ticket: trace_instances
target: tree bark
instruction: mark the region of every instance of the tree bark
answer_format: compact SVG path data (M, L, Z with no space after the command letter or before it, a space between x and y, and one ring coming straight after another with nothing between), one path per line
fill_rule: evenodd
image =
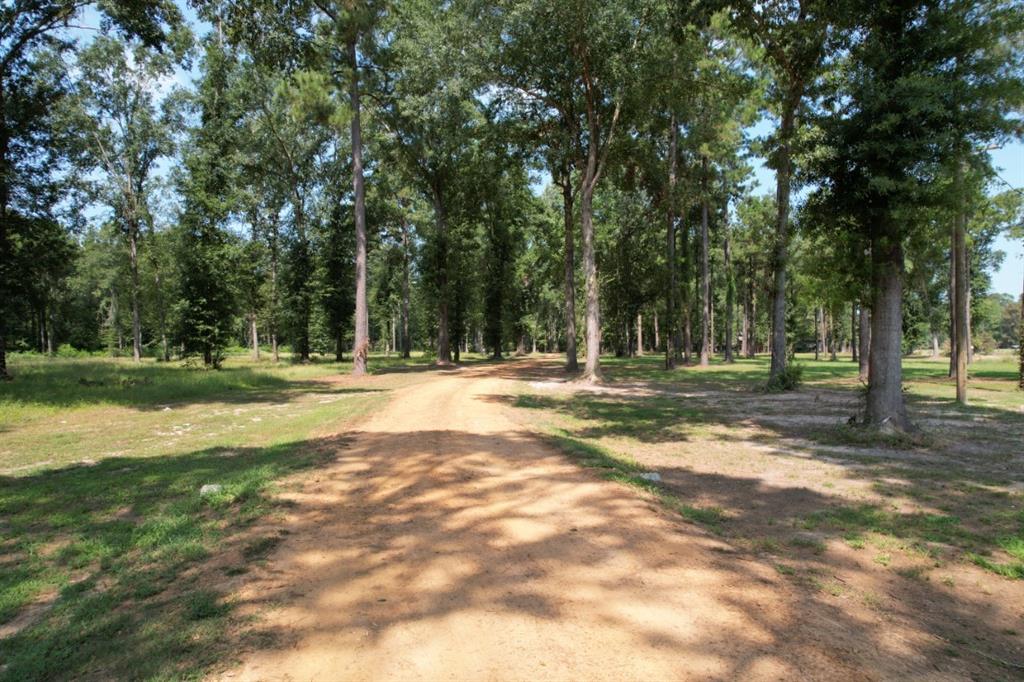
M10 243L8 210L10 198L10 158L9 154L10 136L6 116L6 95L2 76L0 76L0 382L12 378L7 369L6 356L6 336L9 299L13 292L7 291L9 276L7 270L10 266L12 256Z
M880 428L891 428L902 431L909 429L902 388L902 293L904 258L902 245L895 231L885 223L876 227L877 232L873 235L871 253L873 268L873 294L868 389L865 422Z
M637 355L642 357L644 355L643 340L643 320L642 313L637 313L636 332L636 343Z
M141 322L139 306L139 290L138 251L138 226L133 217L129 218L128 231L131 290L133 357L135 362L141 362Z
M859 322L858 326L860 351L859 358L859 379L864 382L868 381L870 368L869 362L871 351L871 328L870 309L862 303L859 307Z
M786 291L787 281L791 169L790 145L794 130L796 108L800 100L791 96L787 100L782 115L779 138L781 142L777 154L776 183L777 217L775 247L773 260L774 272L774 286L772 310L772 340L770 378L775 379L785 370L787 361L787 348L785 324L786 320Z
M576 372L578 368L576 339L575 284L574 231L573 205L574 201L571 174L565 167L562 174L564 233L564 285L566 336L566 372Z
M690 230L688 222L682 221L679 226L680 236L680 246L684 255L682 280L683 282L680 299L683 327L683 363L689 365L692 360L692 311L691 282L691 266L692 250L690 242Z
M1024 391L1024 286L1022 286L1020 318L1018 322L1019 350L1019 381L1018 383L1020 390Z
M819 362L822 344L821 337L821 332L822 328L820 319L821 317L821 310L820 306L815 306L814 313L815 341L814 360Z
M828 313L830 344L830 361L837 361L837 356L839 340L834 316L830 308Z
M656 309L653 315L653 321L654 343L655 348L660 348L661 346L660 342L659 325L659 321Z
M599 286L597 278L596 254L592 210L592 203L594 187L590 182L584 181L581 193L581 226L586 294L585 328L586 344L586 354L583 379L591 382L600 381L601 373L599 361L600 355L600 327Z
M677 164L677 129L675 115L673 112L670 121L668 172L666 241L667 250L666 255L668 274L668 285L666 293L666 320L667 328L665 351L665 369L674 369L680 356L678 325L675 319L677 278L676 270L675 233L675 195Z
M709 246L708 203L706 197L702 197L701 202L701 290L702 316L700 362L700 366L708 366L710 362L710 350L711 346L710 331L710 319L712 303L711 298L709 262ZM707 160L703 159L702 165L706 175ZM706 177L704 183L706 191Z
M436 364L441 365L450 365L452 361L449 338L449 316L447 258L447 224L441 192L440 188L435 186L433 194L435 217L438 240L438 255L439 259L438 268L439 303L438 320L437 353Z
M969 338L969 304L967 284L966 241L966 216L961 205L954 218L953 240L952 244L954 277L953 297L955 314L954 321L954 331L956 343L955 358L956 402L967 405L967 373ZM958 190L962 182L962 164L957 164L957 178Z
M747 345L749 358L755 358L757 351L757 299L754 291L753 278L753 259L751 256L751 276L748 282L748 291L750 306L749 336Z
M854 363L858 363L858 349L857 336L858 332L857 307L856 302L851 302L851 325L850 344L852 359Z
M258 361L260 360L260 353L258 327L257 320L257 316L255 311L250 312L250 329L252 345L252 356L253 360Z
M366 271L367 261L365 197L361 137L359 77L356 45L358 33L354 33L348 44L348 54L351 66L350 95L350 102L352 114L351 129L354 201L354 216L356 239L355 270L356 287L354 344L353 351L353 376L361 376L366 374L369 345L369 333Z
M724 360L728 363L734 362L733 349L734 303L734 288L732 268L730 243L728 232L726 232L723 246L724 264L726 280L726 297L724 347ZM726 224L725 229L729 229Z
M402 330L402 357L408 359L411 355L411 342L409 334L410 294L410 259L409 226L404 214L402 220L403 273L402 288L401 320Z

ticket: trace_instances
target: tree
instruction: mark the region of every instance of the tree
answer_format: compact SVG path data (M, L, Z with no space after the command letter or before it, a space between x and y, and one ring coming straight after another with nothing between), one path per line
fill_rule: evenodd
M196 102L200 115L199 126L194 129L190 146L184 160L185 172L181 188L184 201L178 248L177 339L186 353L200 353L207 367L220 367L223 350L230 336L235 308L232 274L235 270L229 238L224 228L233 211L237 210L236 155L240 117L237 91L233 89L236 65L232 55L217 36L207 37Z
M175 62L172 55L153 51L140 43L127 43L115 37L101 35L80 53L78 61L79 73L74 94L69 101L69 118L81 141L82 163L87 169L99 169L105 176L98 194L113 212L122 232L128 253L133 357L138 363L142 352L142 318L140 310L140 252L145 226L153 221L148 206L152 171L159 160L173 152L171 125L176 119L176 97L172 95L165 99L164 111L160 111L158 101L160 81L171 73Z
M776 199L777 213L773 262L774 286L772 305L770 382L774 382L785 372L788 348L786 334L786 293L790 232L790 200L793 169L792 147L800 128L803 109L808 94L822 70L827 53L828 41L832 27L835 3L821 0L787 0L783 2L753 3L740 2L735 5L732 16L737 26L748 35L759 48L758 63L763 63L771 73L773 85L769 91L769 101L778 119L778 126L771 142L774 148L768 162L776 173Z
M59 38L60 30L65 29L87 3L77 0L24 0L4 5L0 12L0 379L7 379L6 351L7 303L19 294L19 274L14 268L12 241L16 226L15 213L20 211L23 216L44 217L57 202L40 199L39 192L49 182L54 166L55 152L47 116L43 115L61 94L56 79L37 77L56 74L55 70L41 67L45 52L54 55L73 50L75 44ZM154 0L126 3L103 0L94 4L123 36L136 37L147 46L158 47L173 39L172 30L180 25L180 12L172 0Z
M839 95L832 101L833 115L825 125L826 153L822 159L829 168L824 188L869 244L872 300L869 384L864 422L882 428L909 429L902 391L902 310L906 242L924 223L915 217L922 206L942 206L943 198L932 180L953 163L960 163L964 134L975 140L997 139L1014 129L1007 109L1018 99L1020 69L1013 64L991 71L992 61L983 57L966 63L957 59L969 45L974 51L1001 50L1003 32L1019 30L1010 17L997 11L1003 3L992 2L991 13L974 14L965 3L928 3L911 6L896 2L871 3L860 11ZM1003 98L993 101L987 86L976 90L970 84L1000 82Z

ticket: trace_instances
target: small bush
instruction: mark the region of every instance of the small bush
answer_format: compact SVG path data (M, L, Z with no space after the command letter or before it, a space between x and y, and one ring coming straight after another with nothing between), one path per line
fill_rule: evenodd
M771 377L768 382L764 385L763 390L770 393L790 391L798 389L802 383L803 369L802 365L794 363L789 363L781 373L774 377Z

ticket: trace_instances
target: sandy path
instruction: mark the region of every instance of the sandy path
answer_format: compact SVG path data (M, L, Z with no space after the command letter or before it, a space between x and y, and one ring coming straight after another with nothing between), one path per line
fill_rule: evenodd
M924 667L911 642L867 641L819 603L810 602L765 563L746 558L698 528L679 521L630 490L580 469L527 431L496 396L509 393L510 383L491 366L448 373L400 391L386 408L363 425L334 461L291 498L295 504L283 526L291 532L263 567L250 574L236 598L259 614L238 668L224 673L224 678L252 680L540 680L791 679L860 679L910 675Z

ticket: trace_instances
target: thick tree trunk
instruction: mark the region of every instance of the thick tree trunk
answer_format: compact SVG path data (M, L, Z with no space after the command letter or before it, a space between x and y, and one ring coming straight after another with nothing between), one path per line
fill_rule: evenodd
M748 348L748 358L755 358L757 351L757 299L753 287L753 275L748 283L750 306L750 314ZM751 256L751 273L753 273L753 261Z
M447 222L440 188L435 187L433 195L438 244L438 271L439 299L437 349L437 355L436 364L441 365L449 365L452 361L449 338L449 299L447 263L448 259L447 247Z
M10 266L12 257L9 230L10 179L11 175L9 147L10 143L10 134L6 118L6 96L3 86L2 78L0 78L0 381L11 379L7 368L6 357L6 345L8 308L13 292L8 291L10 273L6 271Z
M734 288L732 268L730 242L728 234L726 234L723 247L724 254L724 262L726 281L726 295L724 349L724 356L725 362L730 363L734 362L733 349L734 303Z
M592 210L593 184L585 178L580 198L581 210L581 224L584 268L586 292L585 332L586 340L586 355L583 379L592 382L601 380L600 360L600 327L599 285L597 277L596 253Z
M365 196L361 138L359 73L356 43L358 33L354 33L348 44L348 52L351 68L350 93L350 103L352 116L351 127L354 203L354 216L356 239L355 268L355 320L352 375L359 376L366 374L369 345L369 331L366 270L367 260Z
M710 318L712 305L711 296L709 262L709 243L708 204L706 198L701 199L701 302L702 306L701 325L701 339L700 366L708 366L710 362L711 342ZM706 159L703 163L706 172Z
M692 250L690 242L690 230L688 222L682 221L679 226L680 234L680 247L684 255L682 280L683 284L680 298L681 314L683 325L683 358L684 364L689 365L692 360L692 318L691 275Z
M566 333L566 371L571 372L577 372L578 368L576 339L577 341L575 300L574 216L574 201L571 175L567 170L563 170L562 181L564 232L564 289Z
M278 227L276 218L271 217L269 234L270 242L270 253L271 261L270 278L271 292L270 311L268 323L268 327L271 344L273 361L276 363L280 361L277 331L278 277L278 263L279 259L278 246Z
M965 270L966 302L965 308L966 328L966 339L965 343L967 355L967 365L973 364L974 356L972 314L971 310L972 290L970 279L970 261L968 251L965 244L962 256Z
M822 345L821 333L822 327L820 317L821 319L821 310L820 306L816 306L814 310L815 343L814 358L815 361L819 361Z
M956 401L961 404L967 404L967 372L969 340L969 305L967 283L966 242L966 216L961 208L955 216L954 221L952 250L953 254L954 283L953 296L955 316L954 318ZM959 184L962 180L962 166L958 164L957 178Z
M677 278L676 267L675 193L677 164L677 128L674 112L671 116L668 157L667 221L666 230L666 256L668 275L668 284L666 294L666 318L667 329L665 349L665 368L670 369L675 367L680 356L678 326L675 319Z
M857 336L858 332L857 317L857 306L854 301L851 305L851 324L850 345L852 358L852 362L857 363L858 361L858 349Z
M643 320L642 313L637 313L636 332L636 348L638 356L644 356L643 337Z
M1018 322L1019 350L1019 386L1020 390L1024 391L1024 286L1022 286L1020 318Z
M781 143L777 153L776 184L777 216L773 264L774 270L774 284L771 333L772 338L770 378L776 378L785 370L787 361L786 322L786 297L788 254L791 169L790 144L794 130L796 105L800 102L790 97L782 116L779 138Z
M830 309L828 313L830 361L836 361L839 341L836 323L832 312Z
M409 330L410 304L410 249L409 226L404 214L402 220L403 273L402 280L401 324L402 328L402 356L406 359L411 358L411 342Z
M868 307L862 303L859 307L859 325L858 323L860 352L859 357L859 377L861 381L868 381L870 368L869 362L871 351L871 326L870 311Z
M133 219L128 226L129 251L131 290L133 357L135 362L141 362L141 324L139 294L138 247L138 228Z
M258 361L260 360L259 335L258 331L257 316L255 311L250 312L250 328L252 347L252 356L253 360Z
M902 287L904 260L902 245L895 231L884 226L873 238L871 253L873 263L873 294L868 388L865 421L880 428L891 428L902 431L910 428L904 402L902 380Z

